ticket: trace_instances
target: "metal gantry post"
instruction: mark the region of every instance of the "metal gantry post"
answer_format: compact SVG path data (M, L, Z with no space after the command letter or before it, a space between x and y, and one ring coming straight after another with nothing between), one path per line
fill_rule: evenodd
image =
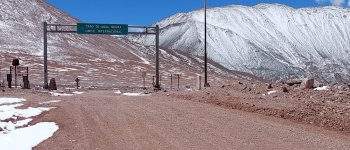
M204 75L204 87L210 87L210 85L207 80L208 79L207 74L207 64L208 66L207 61L207 0L204 0L204 23L205 21L204 26L204 33L205 35L204 40L205 38L204 46L205 44L204 49L204 62L205 60L204 65L205 63L204 72L205 72Z
M43 40L44 44L44 89L48 89L48 71L47 56L47 22L44 22L43 24L44 38L44 42Z
M156 28L156 79L155 90L159 90L161 89L160 84L159 68L159 57L160 53L159 46L159 25L156 25L155 30Z

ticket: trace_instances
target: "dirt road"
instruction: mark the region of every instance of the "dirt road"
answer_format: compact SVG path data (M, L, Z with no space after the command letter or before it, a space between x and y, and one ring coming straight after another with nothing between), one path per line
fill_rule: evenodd
M41 97L40 100L61 100L61 102L46 105L58 107L57 108L37 118L36 121L53 121L59 124L60 128L53 137L45 141L33 149L42 150L66 150L94 150L99 149L104 150L127 149L294 149L298 150L303 149L350 149L350 138L344 135L312 126L299 124L285 120L229 109L218 107L211 105L159 96L149 96L135 97L119 96L110 91L90 91L87 93L69 97Z

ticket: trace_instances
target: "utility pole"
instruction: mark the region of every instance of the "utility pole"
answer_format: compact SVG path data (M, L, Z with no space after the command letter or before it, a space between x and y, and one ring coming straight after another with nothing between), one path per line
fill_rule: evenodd
M43 25L43 30L44 36L43 34L44 42L44 84L43 88L46 89L48 89L48 71L47 56L47 22L44 22Z
M160 82L159 67L160 67L159 64L159 57L160 53L159 46L159 38L160 30L159 25L156 25L155 29L156 31L156 79L155 88L154 86L155 90L159 90L161 89Z
M204 37L205 41L204 44L205 42L204 46L205 44L204 48L205 46L204 53L205 53L204 56L205 57L204 60L205 65L204 70L205 73L204 78L204 87L210 87L210 85L207 80L208 79L207 74L207 65L208 67L207 62L207 0L204 0L204 25L205 23L204 28L205 33L204 31L205 36Z

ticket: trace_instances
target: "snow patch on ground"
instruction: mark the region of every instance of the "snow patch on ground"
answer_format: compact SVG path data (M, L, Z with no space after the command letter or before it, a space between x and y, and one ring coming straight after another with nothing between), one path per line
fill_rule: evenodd
M54 92L50 92L51 96L73 96L73 94L59 93Z
M0 106L0 111L3 112L15 109L17 107L19 107L23 105L24 104L15 104L11 105L8 105Z
M323 87L318 87L313 90L317 91L325 91L329 90L329 87L327 86L321 86Z
M48 111L53 108L46 108L42 107L36 108L29 107L25 109L17 109L16 107L22 106L24 104L16 104L14 105L0 106L0 120L3 120L8 119L12 117L22 117L27 118L39 115L40 114L45 111Z
M38 104L44 104L57 103L61 101L62 100L54 100L50 101L41 102Z
M188 88L184 91L187 91L192 92L193 90L194 89Z
M49 111L50 109L54 109L52 108L45 108L43 107L35 108L30 107L26 109L17 109L13 111L15 116L23 117L27 118L32 117L39 115L43 112L45 111Z
M17 129L7 134L0 134L0 141L1 149L8 150L12 150L10 149L17 150L30 150L37 145L45 140L49 138L59 129L58 125L55 124L57 123L49 122L41 122L29 127Z
M270 91L266 94L262 94L263 96L270 95L277 92L278 91Z
M62 93L54 92L50 92L51 96L67 96L80 95L86 92L73 91L75 92L72 92L72 94Z
M0 128L1 128L5 130L4 133L9 133L9 132L14 130L18 127L24 126L28 124L28 123L32 121L32 119L26 119L24 120L23 120L15 122L10 121L8 122L0 122Z
M150 96L151 94L137 93L124 93L121 95L126 96Z
M120 90L118 90L113 93L117 94L122 94Z
M24 105L19 102L24 102L26 99L10 98L0 98L0 127L3 131L0 131L0 145L1 149L8 150L12 149L17 150L29 150L48 138L52 136L59 128L54 122L44 122L38 123L32 126L28 125L33 119L30 117L39 116L42 112L51 110L54 107L46 108L42 107L36 108L30 107L23 109L16 108ZM11 104L15 102L17 104Z
M0 105L3 104L8 104L17 103L25 101L25 99L17 98L0 98Z
M84 92L75 91L71 93L79 95L84 93L86 92Z
M278 92L276 91L270 91L266 94L268 95Z

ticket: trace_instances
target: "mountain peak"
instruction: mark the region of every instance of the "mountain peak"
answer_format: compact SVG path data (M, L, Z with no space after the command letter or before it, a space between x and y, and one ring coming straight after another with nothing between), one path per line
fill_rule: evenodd
M290 9L296 9L294 8L283 4L275 3L262 3L258 4L252 7L260 9L275 8Z
M261 4L251 7L235 5L223 7L216 7L208 10L208 54L211 59L223 65L229 69L253 73L271 80L278 81L285 80L291 78L301 78L309 76L316 76L321 80L326 82L347 81L350 79L350 71L347 67L349 64L350 52L348 48L350 47L350 30L348 26L350 19L350 13L347 9L335 7L305 8L295 9L284 5L276 4ZM204 38L203 13L198 11L194 11L184 14L173 16L159 22L162 28L161 39L161 43L163 47L185 51L199 56L203 56ZM137 37L136 41L143 43L147 41Z

